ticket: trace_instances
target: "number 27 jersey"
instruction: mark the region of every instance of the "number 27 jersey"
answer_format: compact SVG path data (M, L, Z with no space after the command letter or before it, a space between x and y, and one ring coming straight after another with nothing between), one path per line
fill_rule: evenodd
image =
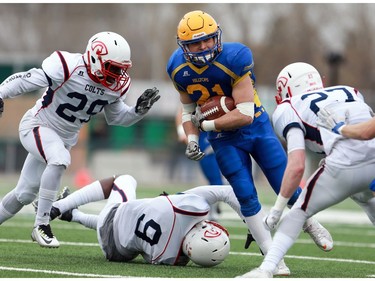
M333 114L337 116L344 116L347 111L349 116L347 122L351 124L362 122L371 118L370 112L371 110L363 100L362 96L356 89L346 86L333 86L321 90L308 92L286 99L278 105L273 114L272 120L275 131L279 137L286 139L287 134L289 129L296 127L301 129L304 133L305 137L305 144L311 151L328 155L327 160L343 165L353 165L360 162L366 161L370 161L373 157L370 152L375 150L370 148L375 144L374 142L365 142L352 139L345 139L339 135L324 129L318 127L317 123L318 117L317 115L320 109L329 107Z

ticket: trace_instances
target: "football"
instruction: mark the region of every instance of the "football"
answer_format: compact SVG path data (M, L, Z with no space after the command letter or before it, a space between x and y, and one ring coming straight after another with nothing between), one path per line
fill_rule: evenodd
M201 110L203 117L204 115L205 120L213 120L222 116L235 108L234 100L230 97L224 96L214 96L210 98L201 106Z

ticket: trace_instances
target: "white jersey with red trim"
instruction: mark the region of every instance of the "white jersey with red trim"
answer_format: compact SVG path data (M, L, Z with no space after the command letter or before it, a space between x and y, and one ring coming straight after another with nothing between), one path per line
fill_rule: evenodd
M190 260L182 254L181 246L186 235L194 225L203 220L207 219L207 215L210 209L210 205L220 201L226 203L243 219L238 201L230 185L201 186L188 190L183 193L153 198L135 200L135 185L132 186L130 183L117 181L116 185L123 190L123 196L129 200L120 204L113 219L113 237L116 248L122 256L133 257L140 253L146 261L153 264L184 265ZM98 230L105 222L103 218L107 216L108 212L115 202L124 200L122 196L116 196L120 193L112 191L108 203L108 209L101 212L102 220L100 224L98 221ZM102 240L99 233L99 243ZM132 194L132 187L134 190Z
M0 85L0 97L5 98L11 98L26 93L40 89L46 89L41 98L37 100L35 106L25 113L20 125L20 131L27 130L39 126L45 126L51 128L57 132L57 133L67 145L72 146L77 142L78 134L81 127L90 120L91 116L95 115L103 110L108 124L113 125L117 125L130 126L144 117L135 113L135 109L125 104L123 100L130 87L130 78L122 91L116 92L112 91L90 78L81 54L62 51L56 51L43 61L42 65L42 69L32 69L28 71L15 74L11 76Z
M272 120L275 131L279 137L286 139L288 130L295 127L303 130L305 137L305 144L312 152L323 153L327 155L326 161L340 165L353 165L364 162L373 162L375 159L375 141L371 141L365 142L352 139L345 139L339 135L317 126L317 114L320 108L329 106L336 116L345 116L346 111L349 115L347 122L351 124L362 122L371 118L371 110L363 100L361 95L356 89L346 86L335 86L316 91L312 91L286 99L282 103L278 105L273 114Z
M179 258L181 254L181 246L183 239L189 230L197 223L206 218L210 208L208 203L203 197L193 194L175 194L177 195L161 196L150 199L141 199L130 201L120 205L113 220L114 239L117 249L123 254L131 252L140 253L147 262L154 264L168 264L173 265L179 262Z

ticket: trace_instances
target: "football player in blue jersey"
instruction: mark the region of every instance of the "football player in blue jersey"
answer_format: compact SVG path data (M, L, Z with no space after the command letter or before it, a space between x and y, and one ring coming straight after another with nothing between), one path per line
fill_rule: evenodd
M270 244L272 240L270 232L263 226L264 213L259 201L252 174L252 156L264 173L276 194L279 193L282 179L287 163L287 158L285 150L274 132L268 115L260 100L255 87L254 62L251 50L246 46L240 43L221 43L222 30L213 17L202 11L196 10L184 15L177 27L177 42L179 47L171 56L167 65L167 72L175 87L180 94L180 100L183 106L182 120L184 129L188 138L188 142L185 154L189 159L198 160L203 158L204 154L198 143L199 130L208 131L208 138L216 156L221 172L232 186L241 206L241 211L252 234L263 253L267 253ZM199 107L211 96L224 95L234 98L236 108L228 113L214 120L204 120ZM304 228L310 235L318 246L322 248L320 237L322 231L329 232L315 220L311 219L305 224ZM301 191L300 187L287 203L292 206ZM286 267L285 275L290 275Z

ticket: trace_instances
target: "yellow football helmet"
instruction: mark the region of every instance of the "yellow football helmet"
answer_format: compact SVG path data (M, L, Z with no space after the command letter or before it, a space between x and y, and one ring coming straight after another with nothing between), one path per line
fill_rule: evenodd
M177 43L182 49L184 53L186 59L194 64L199 65L204 65L211 62L216 59L218 55L222 50L221 37L221 30L219 26L216 22L214 18L208 14L200 10L196 10L185 14L178 25L177 30ZM209 39L210 38L214 38L215 44L213 48L200 52L191 52L189 49L189 44Z

